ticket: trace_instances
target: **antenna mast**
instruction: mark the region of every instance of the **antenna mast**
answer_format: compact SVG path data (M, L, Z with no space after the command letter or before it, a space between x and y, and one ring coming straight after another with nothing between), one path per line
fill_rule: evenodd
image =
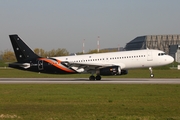
M83 39L83 49L82 47L83 51L83 55L85 52L85 39Z
M98 35L97 44L97 52L99 52L100 46L100 37Z

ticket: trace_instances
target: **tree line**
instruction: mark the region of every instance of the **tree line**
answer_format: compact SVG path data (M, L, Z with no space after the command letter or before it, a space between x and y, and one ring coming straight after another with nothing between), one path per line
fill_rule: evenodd
M62 56L66 56L70 55L68 51L67 50L63 48L53 49L49 51L45 51L45 50L40 48L36 48L35 47L34 52L41 57L47 57L45 58L51 57ZM12 62L16 61L16 57L15 56L14 51L10 50L3 50L5 51L0 51L0 60L4 61L5 62ZM99 51L99 53L110 52L118 51L115 49L111 50L105 49L103 49ZM84 54L87 54L98 53L98 51L96 50L88 50L90 51ZM78 55L83 54L82 52L77 52L79 53L75 53Z

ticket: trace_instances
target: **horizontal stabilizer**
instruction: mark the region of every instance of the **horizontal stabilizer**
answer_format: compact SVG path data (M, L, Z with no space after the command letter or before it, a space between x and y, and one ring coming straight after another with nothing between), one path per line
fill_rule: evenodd
M15 68L18 67L26 69L30 68L30 63L11 63L10 62L9 67Z

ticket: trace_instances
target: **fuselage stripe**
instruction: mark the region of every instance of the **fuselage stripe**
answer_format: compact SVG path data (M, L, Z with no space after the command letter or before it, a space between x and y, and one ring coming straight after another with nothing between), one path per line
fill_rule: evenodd
M62 65L60 60L57 60L57 63L59 64L54 64L54 62L52 60L44 58L40 58L39 60L42 60L58 68L62 70L70 73L72 73L76 72L68 68L63 65ZM63 66L60 66L61 65Z

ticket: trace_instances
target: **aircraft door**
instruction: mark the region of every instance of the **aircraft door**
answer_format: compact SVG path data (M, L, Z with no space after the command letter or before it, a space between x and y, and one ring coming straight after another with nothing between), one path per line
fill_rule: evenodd
M43 60L39 60L38 63L38 70L43 70Z
M147 53L147 61L152 61L153 60L152 51L148 50Z

